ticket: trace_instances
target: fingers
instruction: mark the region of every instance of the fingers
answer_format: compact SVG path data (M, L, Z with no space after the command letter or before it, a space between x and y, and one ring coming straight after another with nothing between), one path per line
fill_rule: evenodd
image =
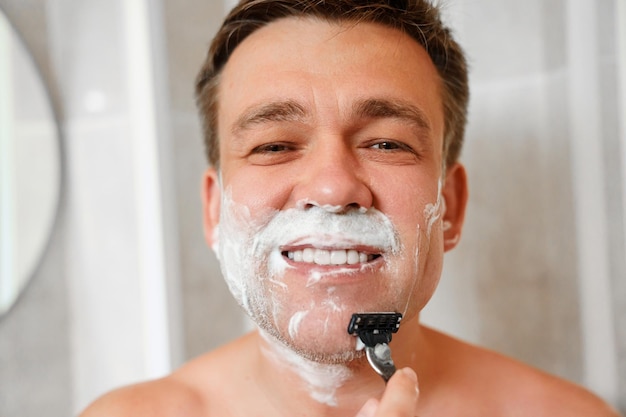
M404 368L394 374L388 383L381 400L372 399L368 400L356 416L358 417L415 417L419 393L416 373L410 368Z
M419 393L418 388L417 375L412 369L407 367L395 373L388 383L377 411L375 417L415 417L416 411Z

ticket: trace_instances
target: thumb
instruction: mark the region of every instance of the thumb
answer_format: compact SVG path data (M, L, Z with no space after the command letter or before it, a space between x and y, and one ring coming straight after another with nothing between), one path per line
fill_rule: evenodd
M374 417L377 410L379 406L379 402L378 400L374 398L370 398L363 406L356 416L357 417Z
M417 376L413 369L406 367L395 373L389 381L374 417L412 417L416 415L417 405L419 396Z

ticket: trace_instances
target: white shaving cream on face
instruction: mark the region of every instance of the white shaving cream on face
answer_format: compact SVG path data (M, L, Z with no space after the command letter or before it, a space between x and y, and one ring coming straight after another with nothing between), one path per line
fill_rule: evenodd
M432 228L435 223L442 217L445 212L445 199L443 198L442 191L443 180L439 179L438 185L437 200L435 204L427 204L424 210L424 216L426 220L426 229L427 237L430 237Z
M299 311L294 314L291 318L289 322L289 329L288 327L289 334L292 339L295 339L297 335L301 321L310 312L307 310L303 311Z
M342 385L351 373L342 364L361 354L354 351L354 338L347 335L346 328L351 314L355 312L378 311L405 311L411 294L416 284L419 267L419 243L409 253L405 253L397 231L389 218L376 209L361 209L345 212L334 206L320 206L308 201L299 202L295 208L284 210L265 208L251 212L247 206L233 201L229 187L223 191L219 225L214 246L226 281L235 298L260 328L265 337L279 349L284 359L289 354L289 363L310 387L312 397L326 404L333 404L336 388ZM367 247L382 255L375 272L370 262L355 266L319 267L310 264L308 275L301 276L306 267L295 269L282 253L286 248L310 247L329 250ZM441 191L436 202L424 208L425 222L429 230L441 216ZM356 274L370 275L374 277L371 282L362 281L354 286L341 284L341 277ZM340 285L329 285L327 278L339 277ZM415 242L419 242L419 226ZM407 269L407 258L412 259Z
M289 366L301 379L305 384L311 398L323 404L331 406L337 406L336 391L352 376L352 372L344 365L338 364L321 364L304 358L282 344L278 342L261 330L260 335L268 342L269 348L262 348L263 353L278 366Z
M280 249L286 245L291 245L319 247L348 248L363 246L371 247L387 255L396 255L401 251L397 234L390 220L380 212L374 209L343 214L336 214L319 207L312 207L305 210L296 208L282 211L267 209L263 212L252 215L247 207L233 201L230 193L227 189L223 194L220 221L217 231L217 243L214 248L221 262L222 271L232 293L248 313L258 313L262 306L271 301L260 288L272 283L272 292L276 293L281 288L287 290L287 285L282 279L289 266ZM328 271L312 271L306 285L311 286L325 275L332 275L354 273L356 268L334 268ZM275 315L279 313L280 305L273 305L270 311Z
M415 276L411 272L403 274L397 272L404 256L397 232L389 218L376 209L357 209L342 213L333 207L319 207L309 203L299 203L293 209L279 210L269 208L257 209L252 214L248 207L233 201L228 187L223 193L215 249L221 262L222 272L233 295L257 324L268 332L306 356L337 353L338 342L343 344L342 357L353 344L346 330L351 314L358 311L398 310L403 308L407 298L408 285L400 283ZM374 253L382 255L377 261L345 266L326 266L297 264L298 268L284 256L285 248L350 249L367 248ZM370 282L362 280L356 284L343 284L354 274L369 278ZM332 285L332 279L338 280L339 285ZM326 358L319 360L331 361L338 360Z

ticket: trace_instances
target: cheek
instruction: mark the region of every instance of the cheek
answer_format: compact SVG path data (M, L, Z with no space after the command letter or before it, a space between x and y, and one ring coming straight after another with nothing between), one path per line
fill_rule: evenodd
M437 285L441 270L443 250L442 225L442 218L445 207L441 193L440 181L429 181L429 186L417 186L407 189L406 183L400 184L394 189L392 184L386 184L386 199L380 200L391 204L386 204L385 211L400 232L403 252L398 264L399 270L396 272L410 278L402 285L410 292L406 295L413 301L407 303L407 308L412 312L419 311L429 300ZM392 192L396 195L395 199L389 198Z
M247 206L253 216L257 213L262 213L271 210L281 209L285 204L288 199L291 186L287 175L278 175L270 173L267 169L261 170L256 167L246 166L239 167L236 174L228 177L225 174L225 183L231 191L232 199L242 205Z
M417 278L413 291L411 291L413 300L411 307L413 311L420 311L428 302L434 293L438 285L442 270L443 264L443 240L441 215L432 224L430 231L423 230L420 235L416 240L417 250L415 257L415 274Z
M426 196L414 193L406 193L405 191L404 195L398 194L396 198L387 198L384 203L381 203L379 210L389 216L393 223L405 239L412 236L416 236L419 230L423 231L427 229L429 219L427 214L429 210L436 202L435 198L429 200Z
M441 191L441 181L438 176L436 170L428 170L428 172L416 171L416 169L406 170L397 169L390 172L376 174L371 176L371 188L375 196L375 204L379 210L391 217L399 228L416 230L418 223L421 229L428 225L425 216L425 209L437 205Z

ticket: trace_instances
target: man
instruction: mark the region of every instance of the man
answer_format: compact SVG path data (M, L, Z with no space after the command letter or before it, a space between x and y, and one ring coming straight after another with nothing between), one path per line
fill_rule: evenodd
M462 51L442 25L435 7L418 0L245 0L232 11L215 39L197 83L198 103L204 120L207 151L212 167L207 170L203 183L206 238L220 259L222 271L234 296L260 329L188 363L168 377L118 390L99 399L83 416L469 416L616 416L615 412L585 390L494 353L460 342L419 324L419 313L433 294L441 273L443 253L457 245L462 228L467 197L466 174L458 159L462 141L468 97L467 72ZM369 366L365 354L347 328L354 313L401 312L402 322L389 347L398 370L386 384Z

